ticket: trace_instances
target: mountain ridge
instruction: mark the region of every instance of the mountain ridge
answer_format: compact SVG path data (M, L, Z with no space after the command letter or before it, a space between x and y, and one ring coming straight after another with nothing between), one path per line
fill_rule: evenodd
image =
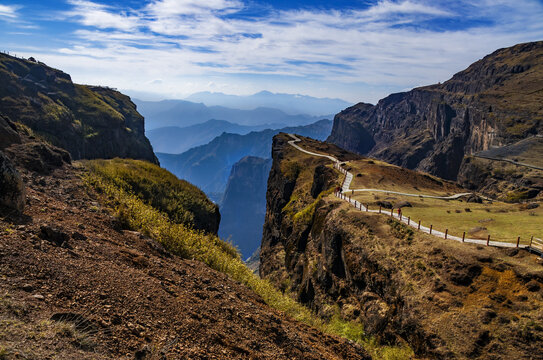
M335 116L333 130L328 140L348 150L375 157L394 164L427 172L448 179L469 183L469 174L475 172L469 158L472 153L486 150L493 146L503 146L543 131L543 110L540 106L543 90L543 63L539 60L543 54L543 42L532 42L498 50L473 64L444 83L417 88L408 92L392 94L373 105L360 103L341 112ZM492 183L492 179L488 177L474 189L485 189L490 193L512 190L515 186L526 187L512 177L499 186Z
M294 115L290 115L278 109L271 107L259 107L249 110L243 110L221 106L207 106L202 103L196 103L184 100L165 100L156 102L148 101L143 101L135 99L134 101L138 107L139 111L146 117L146 130L152 130L160 127L171 126L179 126L183 127L205 122L212 119L223 120L243 125L250 126L268 125L275 126L290 126L305 125L317 121L327 116Z
M151 146L144 134L144 118L137 112L136 107L129 97L109 88L74 84L68 74L35 61L16 58L5 54L0 54L0 114L15 123L21 124L32 130L34 135L68 151L74 159L91 158L107 158L120 157L140 159L158 163Z
M200 102L204 103L209 106L217 105L238 108L248 110L260 107L270 107L279 109L291 115L307 114L320 117L335 113L344 108L352 104L339 98L318 98L306 95L297 94L275 93L264 90L251 95L230 95L219 92L210 92L206 91L193 94L186 98L188 100Z

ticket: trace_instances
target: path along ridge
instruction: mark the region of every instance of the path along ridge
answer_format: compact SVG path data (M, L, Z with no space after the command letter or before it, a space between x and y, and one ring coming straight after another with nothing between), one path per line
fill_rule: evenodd
M288 134L293 140L288 142L291 146L304 153L315 156L326 158L334 162L334 168L346 175L341 187L342 191L335 194L338 198L346 201L358 210L366 212L386 214L386 210L370 210L364 204L352 199L344 193L350 190L356 192L369 191L385 192L409 196L425 197L449 200L458 198L473 193L465 193L457 194L447 197L439 197L427 195L412 194L396 192L386 190L372 189L357 189L349 190L353 177L352 173L344 169L340 166L341 162L334 157L326 154L321 154L305 150L295 143L302 141L295 134ZM523 248L528 248L529 246L515 243L491 241L477 239L463 238L447 234L443 232L423 226L418 223L411 221L411 219L396 213L392 209L389 216L411 227L423 232L438 237L463 242L484 245L507 248L512 248L516 247Z

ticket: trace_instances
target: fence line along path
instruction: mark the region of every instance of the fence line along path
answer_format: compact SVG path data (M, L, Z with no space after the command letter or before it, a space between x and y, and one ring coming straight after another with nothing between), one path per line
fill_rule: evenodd
M352 173L342 168L341 163L338 159L330 155L317 153L306 150L295 143L302 141L296 135L292 134L288 134L293 140L287 142L292 146L298 150L309 155L327 158L333 162L336 169L346 176L341 187L341 191L335 193L336 197L346 201L360 211L383 214L393 218L411 227L423 232L437 237L461 242L492 246L506 248L529 248L532 246L516 243L502 242L486 240L474 239L449 235L448 230L445 232L437 231L430 226L430 228L421 225L420 222L415 222L399 213L394 212L392 208L388 213L388 209L384 210L370 210L364 204L352 199L344 193L348 191L357 192L369 191L367 192L384 192L410 196L424 197L449 200L458 198L472 193L465 193L457 194L447 197L441 197L429 195L425 195L402 193L379 189L356 189L350 190L350 185L352 181L353 177ZM532 244L543 244L543 240L536 238L532 238Z

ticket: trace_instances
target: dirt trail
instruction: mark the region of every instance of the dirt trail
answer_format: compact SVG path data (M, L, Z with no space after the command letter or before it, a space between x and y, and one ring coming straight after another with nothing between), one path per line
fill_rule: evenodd
M414 196L449 200L472 194L470 193L463 193L457 194L447 197L440 197L428 195L401 193L387 190L365 189L350 189L350 184L353 178L353 174L344 169L340 166L341 162L337 159L329 155L316 153L308 151L295 144L302 140L292 134L287 134L294 139L288 142L293 147L305 153L310 155L328 158L334 162L334 167L345 175L345 179L342 185L342 191L335 194L338 198L346 201L357 209L361 211L376 213L381 213L381 210L373 210L367 209L365 205L351 198L347 193L352 192L374 191L391 193L409 196ZM486 241L477 239L465 238L450 235L446 233L420 225L401 215L401 213L391 212L390 216L409 226L425 233L450 240L475 244L509 248L527 248L527 245L518 245L515 243L492 241Z

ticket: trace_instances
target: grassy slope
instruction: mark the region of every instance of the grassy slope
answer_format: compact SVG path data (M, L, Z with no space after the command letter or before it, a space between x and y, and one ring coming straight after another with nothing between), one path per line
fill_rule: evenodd
M221 240L216 236L195 231L182 224L175 223L170 220L169 216L152 206L147 204L125 187L123 182L108 175L117 160L112 161L96 161L86 162L90 171L85 180L87 185L92 187L103 194L108 206L113 209L122 222L131 229L139 231L158 241L171 251L176 254L186 258L192 258L202 261L212 268L225 273L249 287L263 298L267 304L291 316L295 319L328 333L345 337L363 344L374 358L391 359L407 358L411 352L409 350L378 346L373 339L369 338L364 335L362 324L343 321L338 315L334 317L327 323L319 319L309 310L278 290L268 282L257 277L241 260L235 248ZM163 182L163 177L155 177L145 180L159 183ZM155 188L162 188L163 184L155 184ZM150 192L151 197L159 195Z
M511 331L523 338L525 332L542 330L534 322L541 314L539 307L542 298L527 291L522 279L522 274L540 271L540 265L531 259L513 259L501 249L481 247L440 239L433 236L416 232L393 220L388 220L385 216L358 211L344 202L338 211L341 215L341 223L353 234L360 235L366 251L380 257L384 268L390 270L390 276L404 284L402 291L408 302L417 305L411 311L429 332L435 332L447 340L449 348L461 354L473 339L469 332L488 328L497 339L501 336L511 338ZM520 231L540 230L543 209L525 210L520 205L495 202L491 204L478 204L426 199L422 201L415 197L394 196L392 203L404 200L422 205L404 209L404 214L416 215L424 210L424 216L435 217L436 224L442 219L452 220L460 226L485 226L496 235L513 242L510 236ZM303 138L303 142L298 144L303 148L314 152L331 154L341 160L348 160L345 166L355 174L362 173L361 177L355 178L359 187L382 185L391 190L406 190L443 195L465 191L454 184L437 178L347 153L335 146ZM306 213L336 201L333 193L316 200L309 196L314 168L319 161L331 168L331 162L306 155L289 146L284 149L281 171L287 176L297 175L295 189L288 205L283 209L295 222L307 219ZM507 271L497 270L491 266L483 266L482 274L474 282L471 288L455 285L445 278L455 271L452 267L466 268L491 255L490 263L507 263ZM481 315L488 308L495 309L501 319L513 319L512 324L505 326L497 322L475 325ZM515 304L512 310L507 303L496 304L493 299L510 298ZM516 303L524 296L529 298L530 310ZM435 290L435 284L445 282L448 288L445 292ZM364 194L366 199L375 201L374 194ZM494 218L492 222L478 223L480 219ZM388 195L379 192L378 196L383 201ZM338 172L338 184L343 180L343 175ZM467 262L457 266L456 258ZM466 206L472 209L471 213L465 213ZM379 181L385 175L393 177ZM453 209L462 209L458 215ZM536 216L530 216L528 212L535 212ZM349 257L357 253L344 255Z
M403 201L409 202L414 207L404 207L401 213L416 222L421 219L423 227L433 225L434 229L441 231L449 230L449 234L461 237L463 232L466 232L466 237L484 239L490 234L493 241L515 242L520 235L522 244L529 244L531 236L542 237L543 207L539 207L535 209L527 209L526 205L516 204L511 204L495 201L491 203L485 202L484 204L468 203L458 200L443 200L424 198L401 196L393 194L379 193L365 193L355 195L354 199L369 205L371 209L378 208L377 201L390 201L393 205Z
M407 201L412 204L413 208L404 208L403 215L411 217L414 221L422 220L422 224L426 226L433 225L435 229L443 232L448 228L451 235L461 236L464 230L469 237L485 239L490 234L492 240L498 241L515 242L520 235L522 244L529 244L531 236L543 238L542 228L543 220L543 206L533 209L528 209L522 204L512 204L501 201L486 202L482 204L469 203L459 200L442 200L403 196L392 194L367 192L369 193L356 193L353 198L366 204L373 208L378 207L377 202L385 200L395 204L403 201ZM471 192L451 182L429 175L408 170L376 160L361 157L347 162L345 166L354 176L351 188L356 189L366 188L373 189L380 189L417 194L448 196L457 193ZM288 157L293 163L303 161L305 155L290 151ZM303 145L318 151L320 144L306 139ZM503 168L515 167L514 165L504 164L495 168L496 175ZM514 195L513 193L503 193L505 199ZM539 171L528 169L526 173L540 173ZM480 231L474 232L474 228L487 228ZM309 182L313 179L308 177L303 181ZM297 197L303 197L301 189ZM305 206L312 200L307 198ZM331 147L328 151L334 151Z
M134 194L146 203L167 214L172 222L181 224L198 229L213 232L218 228L218 207L210 201L204 193L195 186L184 180L180 180L168 171L150 163L137 160L116 159L112 160L95 160L86 162L87 167L120 189Z

